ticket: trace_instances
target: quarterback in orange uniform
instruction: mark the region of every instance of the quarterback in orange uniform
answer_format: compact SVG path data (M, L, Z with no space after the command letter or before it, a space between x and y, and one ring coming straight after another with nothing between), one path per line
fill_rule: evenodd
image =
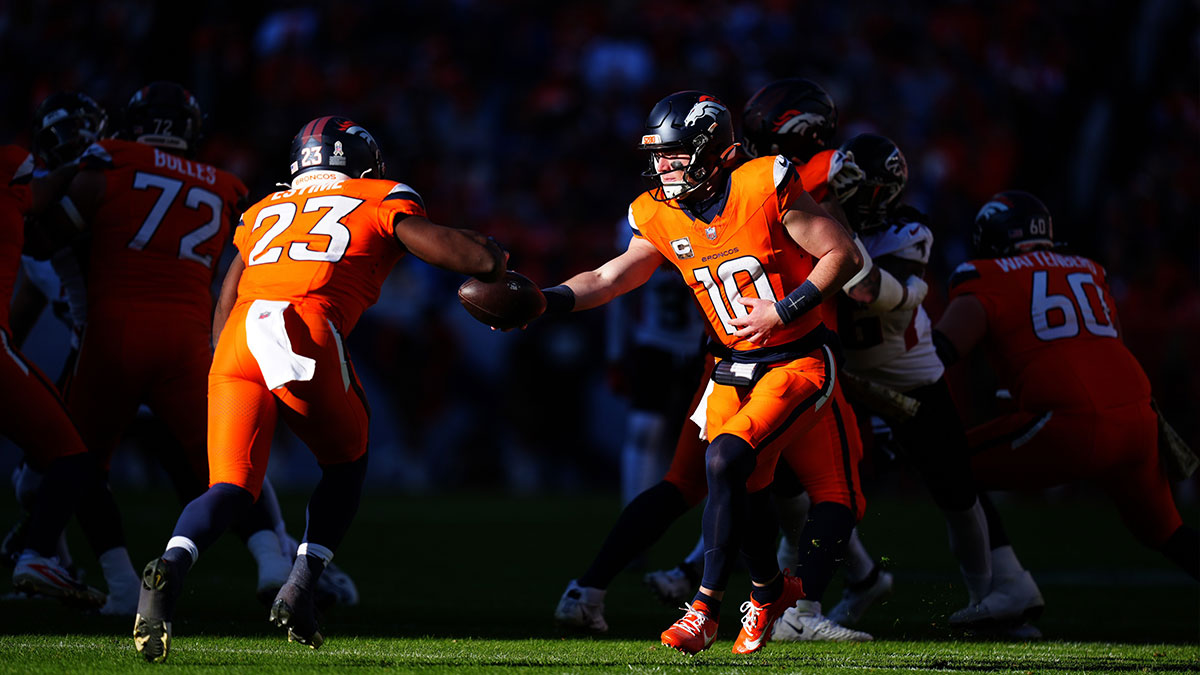
M1017 411L970 430L967 435L973 454L972 469L982 489L1041 489L1080 479L1095 480L1114 501L1125 524L1141 543L1161 552L1194 578L1200 578L1200 535L1182 522L1157 450L1158 427L1147 376L1120 339L1119 324L1103 267L1088 258L1056 252L1051 215L1039 199L1024 191L996 193L977 213L974 240L976 259L960 265L951 279L950 303L934 335L944 361L949 362L983 344L1003 385L1011 392Z
M217 346L208 380L208 448L210 489L186 506L163 555L146 565L134 632L136 648L148 661L164 661L170 648L172 615L186 573L198 557L260 494L275 425L281 417L315 455L323 473L308 505L308 526L290 575L271 606L270 619L288 630L288 639L317 648L322 642L313 607L313 589L345 534L356 511L366 470L368 406L343 341L366 309L378 299L383 281L405 252L445 269L493 281L504 273L506 257L498 245L473 231L447 228L427 221L421 197L409 186L383 179L384 164L376 142L364 128L344 117L321 117L306 124L292 141L289 189L269 195L246 211L233 237L239 253L224 279L212 330Z
M660 482L644 491L624 509L587 571L569 582L554 612L559 625L595 632L607 631L603 603L607 587L621 570L659 538L669 525L709 494L704 460L707 444L698 434L705 421L701 418L686 420L675 446L669 470ZM854 180L858 168L842 159L841 152L827 147L836 129L836 110L830 97L814 82L790 78L769 84L751 98L744 110L746 150L751 157L787 154L797 169L803 189L812 195L832 198L828 183ZM803 482L811 488L819 505L816 516L838 532L821 539L845 541L854 522L860 517L865 506L856 474L862 450L854 415L836 384L830 405L833 414L823 416L814 426L783 449L774 492L777 505L786 497L778 489L781 484ZM702 541L679 567L646 573L644 581L659 599L674 607L690 599L699 583L705 549ZM780 506L780 523L798 530L803 527L807 513ZM707 390L713 364L710 355L699 390L693 395L689 410L696 410ZM815 575L802 577L806 591L810 580L822 588L820 565L809 559L803 571ZM791 121L799 116L803 124L792 122L781 132L775 118ZM783 473L795 474L800 480L778 480Z
M743 604L743 628L733 648L736 653L757 651L765 641L770 624L803 593L797 580L780 575L774 553L775 524L767 491L781 450L828 414L835 381L834 336L822 323L816 308L856 273L862 260L845 230L812 201L791 163L781 155L755 159L730 170L737 148L728 109L714 96L689 90L663 98L650 113L640 147L651 154L649 175L659 186L636 199L628 211L633 236L625 253L546 292L549 312L594 308L644 283L665 258L678 267L707 317L710 336L722 354L713 371L714 386L707 398L705 430L709 443L706 460L709 500L704 513L705 567L701 588L685 615L661 636L664 644L691 654L707 648L715 638L718 612L734 554L744 551L755 587L750 600Z

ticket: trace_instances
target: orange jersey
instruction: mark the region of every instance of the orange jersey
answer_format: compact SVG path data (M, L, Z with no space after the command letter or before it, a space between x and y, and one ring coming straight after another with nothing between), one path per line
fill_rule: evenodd
M24 215L32 206L32 193L29 185L33 170L33 159L28 151L16 145L0 146L0 300L0 328L7 329L9 324L9 313L20 262L20 257L24 242Z
M805 192L796 169L785 157L779 156L753 159L731 172L726 200L710 223L694 219L675 202L657 202L648 191L631 204L628 217L634 236L646 239L680 270L708 319L711 338L738 352L782 345L802 338L821 325L820 312L809 312L772 334L766 344L755 344L733 335L738 330L729 323L733 316L747 316L749 309L737 300L744 296L778 301L804 282L814 266L814 257L790 239L782 223L782 216L797 197Z
M1035 251L1011 257L974 260L960 265L951 278L950 298L969 294L977 298L986 310L988 330L986 343L996 371L1023 410L1077 409L1106 410L1149 399L1150 387L1143 370L1119 338L1115 306L1101 266L1085 257L1046 251Z
M209 322L212 312L211 287L217 264L247 190L243 183L230 173L164 151L145 144L120 140L103 140L81 159L81 169L98 169L105 173L105 188L102 202L89 225L92 238L88 277L88 311L169 305L174 312L184 311Z
M377 301L384 280L405 251L393 233L394 218L400 214L426 216L420 197L406 185L385 180L351 179L338 182L321 182L269 195L246 211L233 237L245 265L238 288L238 304L260 299L287 301L301 309L320 312L329 317L343 335L348 334L364 311Z

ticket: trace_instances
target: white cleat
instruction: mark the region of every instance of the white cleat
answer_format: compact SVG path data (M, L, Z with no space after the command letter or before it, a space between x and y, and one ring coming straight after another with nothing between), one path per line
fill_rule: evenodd
M100 607L99 613L103 615L118 616L135 616L138 603L138 594L136 591L131 594L120 594L110 592L104 605Z
M12 582L16 590L33 595L41 595L57 599L67 604L88 608L98 608L106 602L105 593L77 581L55 559L42 557L28 551L20 556L14 568Z
M977 603L955 612L949 618L950 627L964 629L1009 625L1016 627L1038 617L1044 608L1044 600L1031 574L1027 570L1015 576L993 579L992 590Z
M668 606L678 607L691 600L697 590L683 570L677 567L671 569L654 571L645 574L642 581L651 591L659 601Z
M845 626L853 626L859 623L869 608L876 603L889 597L892 593L894 582L893 575L878 568L872 573L873 579L869 577L858 585L849 586L843 590L842 599L832 609L827 616L830 621ZM863 585L867 580L872 583Z
M319 607L330 605L349 606L356 606L359 602L359 594L353 579L343 570L331 561L325 568L318 580L316 588L316 601Z
M778 641L820 641L843 642L865 642L873 640L873 636L867 633L849 628L832 621L821 613L820 602L802 599L797 601L795 606L787 609L773 627L771 639Z
M580 586L575 579L571 579L554 612L554 617L557 624L564 627L596 633L607 632L608 626L604 618L604 598L607 591L597 588Z

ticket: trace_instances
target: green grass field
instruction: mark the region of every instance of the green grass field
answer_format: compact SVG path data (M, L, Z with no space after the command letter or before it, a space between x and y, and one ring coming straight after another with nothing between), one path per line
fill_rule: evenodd
M1000 506L1023 561L1037 576L1048 605L1038 624L1047 639L1032 644L959 639L946 628L946 615L966 602L936 509L922 501L876 498L861 531L873 554L884 556L896 579L895 595L869 615L863 627L879 640L865 645L771 644L760 654L739 658L729 653L747 580L735 574L716 645L693 659L658 645L657 636L680 612L657 604L640 585L640 572L628 571L613 584L606 602L611 633L601 638L579 637L557 631L550 616L566 581L582 572L619 509L612 497L570 496L528 498L470 495L394 497L371 493L337 559L356 579L363 599L359 607L334 609L324 618L325 646L316 652L286 642L253 598L254 576L250 555L229 535L197 562L180 605L168 668L255 672L297 672L315 670L527 671L534 672L744 672L752 668L781 672L1192 672L1200 671L1200 586L1131 540L1106 502L1085 497L1058 503L1015 501ZM0 672L113 672L149 667L133 651L130 620L80 614L49 601L9 598L0 603ZM179 508L168 495L120 495L132 553L138 565L161 551ZM650 554L650 568L667 567L690 548L698 531L698 512L681 521ZM285 498L284 508L295 533L303 523L303 498ZM77 537L72 548L87 564L91 556ZM99 583L100 571L92 564L87 577ZM833 603L841 590L835 584L825 601ZM13 514L7 503L0 513L7 523Z

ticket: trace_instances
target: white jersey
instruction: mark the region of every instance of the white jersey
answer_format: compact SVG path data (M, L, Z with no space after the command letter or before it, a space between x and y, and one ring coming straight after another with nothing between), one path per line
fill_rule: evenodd
M937 355L931 338L931 322L923 306L910 310L899 310L878 314L855 308L851 311L853 324L849 331L843 326L847 371L902 392L935 382L943 375L944 367ZM934 237L928 227L921 223L902 220L886 228L860 237L872 259L892 256L924 264L928 263Z
M672 266L666 265L658 269L642 287L609 303L608 314L608 340L607 355L610 361L620 360L630 346L650 346L684 359L698 356L702 353L705 342L706 321L696 304L691 290ZM630 240L629 222L622 220L618 227L618 249L624 251Z

